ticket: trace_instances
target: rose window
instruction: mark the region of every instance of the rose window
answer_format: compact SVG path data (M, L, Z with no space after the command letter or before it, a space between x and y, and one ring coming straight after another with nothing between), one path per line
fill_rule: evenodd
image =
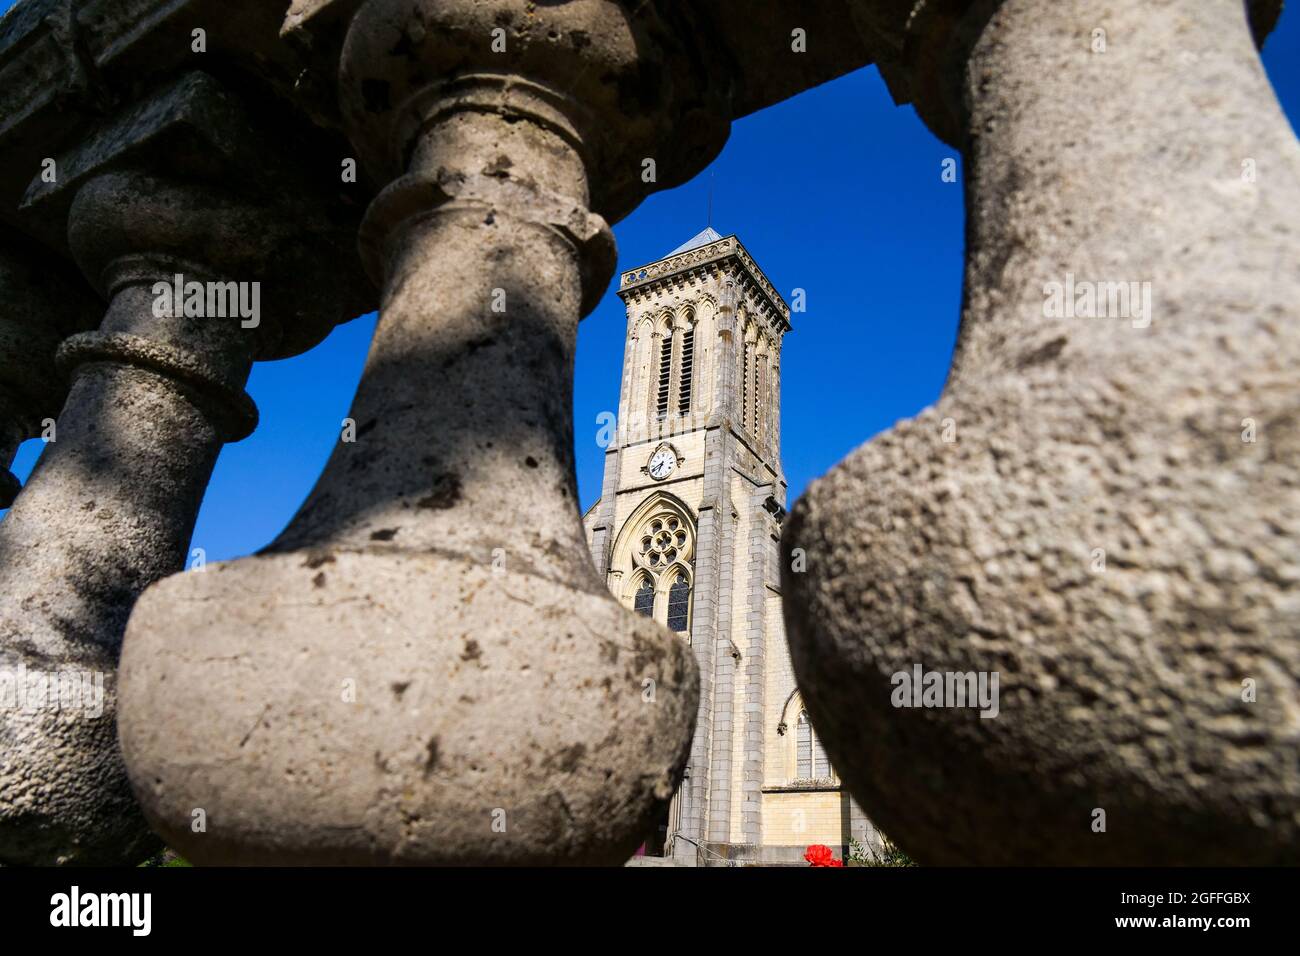
M678 518L669 514L652 519L645 528L640 544L640 558L643 564L654 570L659 570L671 565L674 561L687 559L689 538L687 532Z

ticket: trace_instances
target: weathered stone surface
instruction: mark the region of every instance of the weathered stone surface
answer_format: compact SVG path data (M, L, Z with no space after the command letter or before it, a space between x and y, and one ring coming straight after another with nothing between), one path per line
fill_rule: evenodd
M617 863L629 857L658 807L672 796L695 714L695 673L687 650L671 643L656 624L633 618L596 589L584 592L523 570L493 571L488 555L464 556L400 547L417 519L404 517L392 545L264 555L167 580L145 594L132 617L124 655L121 733L141 802L167 842L198 863L496 864ZM206 833L191 830L196 808L206 812ZM644 699L646 680L654 682L654 700Z
M527 77L534 66L583 61L571 74L556 77L556 87L593 116L617 116L617 124L596 124L586 131L592 208L612 224L621 220L650 192L684 183L712 158L725 142L728 122L869 63L865 45L851 28L847 0L805 0L798 4L754 4L745 0L702 0L692 3L607 3L598 19L589 19L583 3L523 4L507 0L428 8L407 32L394 35L394 46L371 51L376 77L385 62L435 58L448 77L478 57L478 67ZM336 78L347 24L364 0L292 0L281 33L307 66L294 83L294 99L323 125L341 124L346 105L338 102ZM369 95L397 107L403 102L405 79L397 78L392 88L379 81L368 88ZM388 146L368 136L353 139L359 151L368 156L380 184L401 170L374 168L374 152ZM484 61L496 28L505 32L506 50ZM656 180L644 182L642 161L655 159ZM435 74L411 75L412 81L428 82ZM801 52L795 52L796 30L801 36ZM636 56L617 56L619 45Z
M372 203L360 233L364 261L385 289L379 325L352 410L356 441L342 440L299 515L262 555L171 579L145 592L131 618L122 659L122 746L139 800L160 834L197 863L622 863L671 796L685 759L698 702L695 663L677 636L617 605L595 573L582 538L573 467L571 388L577 321L593 308L614 267L613 239L603 219L589 211L587 160L612 147L631 153L642 141L621 142L599 100L574 100L558 81L608 69L633 71L640 55L611 3L583 2L545 10L559 31L582 27L588 41L547 57L533 50L512 61L525 75L501 75L482 6L371 0L352 21L344 49L343 114L369 168L393 180ZM637 115L631 127L660 134L671 117ZM206 811L206 831L191 828L195 809Z
M388 182L407 170L407 157L393 148L393 141L408 142L433 100L453 91L442 87L477 74L501 79L499 99L504 106L510 105L510 77L546 77L546 94L527 106L540 110L539 120L557 123L586 169L590 208L612 223L623 217L649 192L683 183L721 151L730 130L726 87L710 81L719 75L715 63L689 55L691 34L681 30L657 4L644 4L632 11L614 0L581 0L524 10L511 0L438 4L368 0L361 15L380 26L368 34L351 28L343 51L340 70L340 112L359 156L380 182ZM653 177L646 181L646 158L654 161Z
M897 104L912 104L935 135L950 145L961 149L965 138L961 85L971 36L1004 0L847 0L851 21L856 24L861 48L856 54L866 62L874 62ZM1283 0L1243 0L1253 40L1260 46L1277 23ZM1107 10L1086 11L1086 23L1079 25L1080 41L1090 48L1094 30L1105 29Z
M98 125L154 90L195 69L205 69L242 94L261 116L272 117L280 145L330 175L337 188L339 161L351 151L338 131L317 127L301 112L303 59L278 36L286 4L245 0L20 0L0 18L0 219L27 227L18 213L19 202L32 177L42 171L42 162L76 148ZM342 218L348 214L346 199L333 210ZM360 198L353 215L359 215L366 197Z
M285 533L261 556L170 579L145 593L132 616L123 657L122 743L140 801L168 842L197 862L474 863L617 862L630 855L649 818L671 794L695 712L695 675L686 650L656 625L630 617L604 593L581 547L572 471L569 388L579 289L573 249L558 237L513 223L504 208L461 206L413 226L391 276L384 312L353 409L358 441L339 445L316 489ZM484 308L497 282L507 290L508 312L497 316ZM194 807L207 811L207 833L189 829ZM548 296L535 295L533 281L547 282Z
M65 224L66 242L82 271L111 305L97 331L75 334L59 347L60 370L73 380L57 433L0 530L0 666L7 674L74 675L103 693L94 706L7 708L0 723L0 859L7 863L137 863L157 845L133 799L115 740L116 660L130 607L144 586L183 567L199 504L221 445L249 434L257 414L243 387L254 360L294 353L315 343L345 314L338 311L359 269L348 270L343 252L351 230L332 225L306 194L279 200L259 191L257 174L285 167L274 151L249 149L250 125L214 80L194 74L112 118L57 163L64 176L32 184L24 210L54 237ZM171 284L178 274L186 281L257 284L258 315L160 313L155 283ZM215 189L202 174L239 169L239 189Z
M967 110L968 254L963 322L951 379L937 406L872 441L815 484L793 510L785 541L786 622L800 684L826 749L869 815L915 857L927 863L1296 863L1300 858L1300 657L1296 541L1300 526L1296 390L1300 151L1260 67L1240 0L1048 4L1009 0L974 30L957 101ZM982 720L973 709L899 709L891 706L891 675L920 663L926 670L1000 673L1000 716ZM1045 317L1045 284L1072 281L1150 282L1152 319ZM1090 52L1092 29L1106 30L1106 53ZM795 548L806 550L807 574L789 570ZM1106 833L1093 832L1096 808L1106 811ZM1249 679L1258 699L1242 700Z
M0 850L6 863L103 863L142 859L157 846L134 805L117 752L113 723L115 657L132 600L149 582L181 568L204 488L224 438L240 437L252 428L252 405L245 397L241 424L226 409L237 406L254 349L236 320L158 319L153 313L152 283L186 266L162 256L152 270L118 249L105 280L111 304L99 331L68 340L61 354L74 379L55 442L46 449L28 485L0 527L0 653L5 670L86 675L103 689L102 707L72 709L6 709L0 731L6 744L0 773ZM141 224L120 218L127 207L150 222L164 219L179 197L158 181L112 174L91 181L79 192L73 218L74 244L87 247L82 261L92 260L101 242Z

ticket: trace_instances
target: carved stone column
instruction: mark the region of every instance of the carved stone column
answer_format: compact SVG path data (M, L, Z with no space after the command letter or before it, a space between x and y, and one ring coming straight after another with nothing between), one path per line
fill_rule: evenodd
M0 526L0 633L8 669L72 678L71 686L103 696L79 705L5 710L6 745L0 787L5 861L100 863L139 859L156 843L136 809L117 755L113 722L115 657L132 598L149 583L182 567L197 510L221 444L248 435L257 415L242 387L251 366L256 333L241 329L239 319L157 318L152 285L180 273L205 279L223 277L218 265L193 266L167 249L184 241L200 249L216 231L234 239L212 197L142 176L111 174L91 180L78 193L71 216L72 243L87 274L101 285L111 304L99 331L73 336L58 354L73 383L55 441L48 447L18 502Z
M338 317L323 303L346 300L347 261L339 258L338 230L312 213L310 203L259 193L256 176L278 164L273 149L256 150L248 124L210 78L194 75L114 119L58 164L63 173L57 183L32 187L25 208L43 223L66 222L67 243L85 275L110 303L98 330L74 335L59 348L58 362L72 383L57 433L0 529L0 668L36 687L60 688L0 712L0 861L7 863L118 863L139 861L158 844L132 799L115 734L116 662L130 606L148 583L181 569L208 478L223 443L247 436L256 422L256 409L243 388L254 359L286 356L319 340ZM204 181L174 171L200 154ZM240 192L227 191L214 173L224 169ZM236 176L236 154L256 158ZM181 278L183 298L162 297ZM317 256L325 261L318 275L311 265Z
M952 374L938 406L874 439L814 485L794 509L783 541L787 625L799 684L832 760L873 821L924 863L1259 864L1300 861L1300 637L1295 610L1295 542L1300 534L1300 445L1296 444L1300 229L1300 150L1261 69L1241 0L1187 0L1169 3L1006 0L1002 5L926 4L906 43L925 70L911 74L923 116L966 151L968 239L963 321ZM914 710L913 666L932 672L1000 676L996 717L946 695ZM791 572L791 549L805 549L808 573Z
M93 327L103 310L99 302L83 288L74 271L69 275L58 265L39 261L21 250L17 236L8 236L0 241L0 358L0 508L10 507L21 485L9 469L19 444L41 434L43 421L57 417L67 393L67 383L54 367L55 352L62 340L73 333Z
M361 233L362 255L384 289L381 318L351 414L357 441L340 443L312 494L284 533L261 555L163 581L144 594L130 621L123 659L122 745L137 792L156 828L190 859L204 863L619 863L628 857L673 792L685 758L697 705L697 676L689 648L667 630L620 607L595 573L582 538L573 467L571 392L576 322L595 305L614 267L613 236L592 205L630 209L643 156L681 117L667 110L672 79L649 32L615 4L587 0L531 10L522 31L512 4L371 1L352 20L343 54L342 111L366 165L388 184L371 206ZM722 126L682 127L679 145L711 153L725 136ZM205 811L206 833L190 827L199 808ZM654 74L657 83L637 88L634 78ZM646 110L625 109L644 94Z

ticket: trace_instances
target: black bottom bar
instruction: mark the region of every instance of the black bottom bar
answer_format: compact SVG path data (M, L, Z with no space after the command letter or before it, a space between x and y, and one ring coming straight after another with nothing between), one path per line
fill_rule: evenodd
M53 940L75 934L128 941L137 936L179 942L381 942L418 934L435 947L519 935L533 945L551 938L563 942L698 941L711 924L721 938L736 941L748 934L770 942L789 933L812 944L869 945L889 939L927 944L948 939L969 941L1116 938L1183 940L1194 935L1229 945L1259 932L1284 932L1296 928L1297 869L944 869L920 868L770 869L448 870L221 869L150 868L114 870L0 869L0 912L6 943L37 935Z

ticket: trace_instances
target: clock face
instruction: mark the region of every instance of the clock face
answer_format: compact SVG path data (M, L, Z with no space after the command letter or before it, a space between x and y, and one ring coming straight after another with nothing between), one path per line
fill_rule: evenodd
M660 480L666 478L675 469L677 462L675 454L669 448L659 448L652 456L648 465L649 474L654 478Z

